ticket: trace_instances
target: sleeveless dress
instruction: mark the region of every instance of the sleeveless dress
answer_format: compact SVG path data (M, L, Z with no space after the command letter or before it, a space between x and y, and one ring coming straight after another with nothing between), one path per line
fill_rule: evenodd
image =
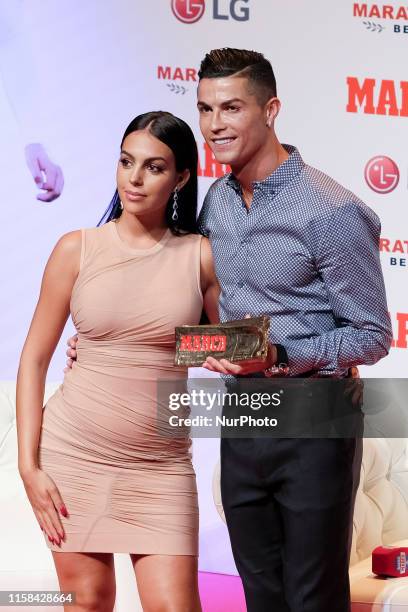
M200 235L174 236L168 229L159 243L148 249L133 249L120 238L115 221L97 228L83 229L80 268L72 293L70 310L78 335L77 360L65 375L63 383L44 406L38 453L39 467L50 475L59 489L69 514L67 519L59 514L66 536L59 546L52 544L44 535L47 546L54 551L87 552L128 552L144 554L198 555L198 507L195 475L191 461L191 440L160 435L157 425L157 380L187 379L187 369L174 366L175 341L174 327L183 324L199 324L204 299L200 287Z

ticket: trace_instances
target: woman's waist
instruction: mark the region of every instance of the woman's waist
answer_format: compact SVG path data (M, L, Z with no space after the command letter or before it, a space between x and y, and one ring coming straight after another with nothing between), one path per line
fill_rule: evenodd
M69 397L74 403L82 404L84 397L98 401L103 401L131 405L143 401L151 404L160 402L163 394L169 393L169 389L177 388L184 389L187 384L188 372L187 368L174 366L172 363L127 365L89 363L73 362L72 369L66 372L60 389L62 394L67 398Z
M48 400L43 411L41 447L44 451L58 449L58 453L66 454L123 467L139 459L163 459L188 458L191 442L188 430L181 432L177 439L170 435L168 429L168 418L159 407L154 387L139 387L137 395L122 387L121 396L118 390L76 380L68 375L57 391Z
M143 370L156 368L163 369L170 369L174 367L175 349L174 343L169 346L145 344L140 344L128 345L118 344L105 346L97 345L83 345L78 343L77 350L77 364L83 367L102 366L106 367L106 369L139 368Z

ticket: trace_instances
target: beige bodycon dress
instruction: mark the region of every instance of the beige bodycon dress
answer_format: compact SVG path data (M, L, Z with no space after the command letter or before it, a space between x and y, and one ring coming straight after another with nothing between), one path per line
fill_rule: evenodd
M198 324L203 302L200 286L200 235L174 236L168 229L159 244L147 249L134 249L121 239L114 220L100 227L82 230L82 244L80 270L72 291L71 315L78 334L77 359L60 386L44 407L38 455L40 467L51 476L59 489L69 514L67 518L60 516L66 535L59 548L44 537L49 548L56 551L97 552L130 552L140 554L196 555L198 551L198 509L195 474L191 463L190 440L163 436L157 428L157 380L186 379L188 370L174 366L174 327L183 324Z

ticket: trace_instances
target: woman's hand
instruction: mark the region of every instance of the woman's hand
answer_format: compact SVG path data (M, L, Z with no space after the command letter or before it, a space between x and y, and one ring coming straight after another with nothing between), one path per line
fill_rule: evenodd
M66 508L59 491L54 482L48 474L39 468L36 468L20 473L28 497L38 522L41 528L46 534L51 542L55 543L60 547L60 542L64 537L64 530L59 516L58 511L64 516L68 516Z

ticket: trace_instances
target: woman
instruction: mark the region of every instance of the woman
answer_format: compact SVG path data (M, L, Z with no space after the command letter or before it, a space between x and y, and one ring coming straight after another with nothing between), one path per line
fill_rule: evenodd
M196 233L197 177L197 148L191 129L181 120L166 112L152 112L136 117L124 132L117 172L117 190L100 227L70 232L59 239L46 266L38 302L21 357L17 383L17 425L19 448L19 470L31 504L53 555L61 590L76 592L76 603L70 610L112 611L115 599L113 552L130 552L144 611L171 610L194 612L201 610L197 586L198 514L196 483L189 450L190 440L161 435L157 417L157 380L186 378L187 370L174 367L174 327L181 324L198 324L203 306L210 321L218 321L218 287L208 240ZM78 360L65 375L64 382L41 410L48 365L70 312L78 334Z

